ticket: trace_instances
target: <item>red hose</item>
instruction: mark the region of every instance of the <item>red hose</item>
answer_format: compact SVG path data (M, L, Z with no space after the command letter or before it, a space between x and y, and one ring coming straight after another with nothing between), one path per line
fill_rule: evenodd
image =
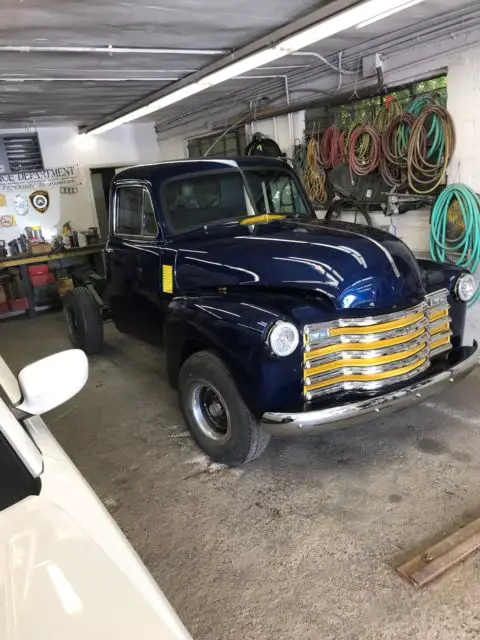
M326 169L330 169L344 161L345 154L344 135L336 126L331 126L324 131L321 142L320 151L320 155L322 166Z

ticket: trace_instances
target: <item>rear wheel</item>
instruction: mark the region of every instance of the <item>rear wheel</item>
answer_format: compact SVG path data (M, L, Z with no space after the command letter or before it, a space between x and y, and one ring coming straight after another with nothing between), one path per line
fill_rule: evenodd
M101 310L98 304L90 293L86 287L76 287L65 295L63 299L64 314L68 328L71 341L74 347L82 349L88 354L92 354L101 351L103 344L103 322Z
M178 386L181 410L190 432L201 449L215 461L232 466L239 465L253 460L261 455L269 443L270 435L263 431L243 401L232 377L220 358L208 351L202 351L194 354L185 361L180 372Z

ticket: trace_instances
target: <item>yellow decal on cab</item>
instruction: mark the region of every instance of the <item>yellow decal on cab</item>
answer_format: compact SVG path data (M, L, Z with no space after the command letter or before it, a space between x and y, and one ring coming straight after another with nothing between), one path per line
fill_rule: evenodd
M173 294L173 265L162 265L162 289L164 293Z

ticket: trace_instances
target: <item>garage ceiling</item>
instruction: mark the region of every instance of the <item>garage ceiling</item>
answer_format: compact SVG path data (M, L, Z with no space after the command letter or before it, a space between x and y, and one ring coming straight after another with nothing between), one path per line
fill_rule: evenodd
M0 30L0 126L4 128L22 126L62 124L91 125L221 58L234 50L260 39L275 30L322 7L335 8L355 4L355 0L332 0L321 3L310 0L243 0L239 3L220 0L139 0L135 2L119 2L115 0L3 0ZM449 33L478 29L480 24L480 9L477 2L458 0L452 12L450 0L427 0L420 4L362 29L345 32L308 49L338 64L338 52L343 51L343 67L357 74L361 55L375 51L386 52L407 46L420 37L425 41ZM303 54L284 58L241 77L224 83L151 116L165 130L202 112L221 111L225 117L256 97L267 96L272 100L286 100L286 88L293 96L315 90L316 81L332 73L331 69L315 56ZM75 48L102 48L106 51L71 51ZM115 52L116 47L124 47L124 52Z

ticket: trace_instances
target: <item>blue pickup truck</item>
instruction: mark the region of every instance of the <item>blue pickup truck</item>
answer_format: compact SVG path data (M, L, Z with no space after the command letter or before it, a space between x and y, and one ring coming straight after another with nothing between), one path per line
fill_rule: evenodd
M112 317L118 330L165 349L169 379L179 394L181 411L195 441L215 461L235 466L252 460L262 454L272 435L314 434L350 425L408 406L441 391L468 373L478 360L477 344L463 345L466 304L476 293L476 280L464 269L417 259L401 240L380 230L347 223L318 220L296 173L283 161L257 157L187 160L138 166L119 171L112 182L106 281L85 276L65 298L64 309L72 343L91 354L102 349L104 316Z

